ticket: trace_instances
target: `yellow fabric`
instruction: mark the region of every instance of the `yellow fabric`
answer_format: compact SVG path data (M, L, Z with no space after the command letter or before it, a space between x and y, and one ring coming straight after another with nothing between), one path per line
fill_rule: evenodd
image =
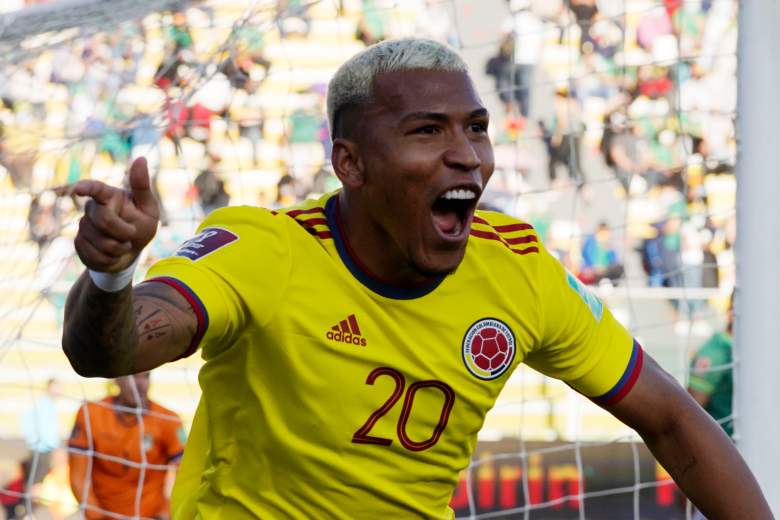
M336 233L322 212L330 195L298 207L305 213L275 213L260 208L234 207L213 212L199 229L229 229L239 238L194 260L175 256L155 264L146 277L171 277L194 291L208 313L208 326L200 346L206 362L199 375L203 393L174 492L174 518L452 518L448 504L460 471L467 466L482 423L516 364L525 361L541 371L564 380L586 395L598 396L613 388L626 370L633 339L597 301L581 295L569 282L565 270L536 240L533 228L499 213L479 212L462 265L427 294L405 299L384 296L366 286L347 268L331 235ZM467 367L464 347L470 328L500 321L514 338L515 358L500 375L479 378ZM385 403L386 414L376 416Z

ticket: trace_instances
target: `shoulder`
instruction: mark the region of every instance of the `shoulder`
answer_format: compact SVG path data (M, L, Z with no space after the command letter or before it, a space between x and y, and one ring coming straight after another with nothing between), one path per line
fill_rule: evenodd
M308 199L294 206L280 209L268 209L260 207L244 206L230 206L213 211L202 223L198 228L201 233L207 229L220 228L230 230L241 230L259 232L269 232L289 231L289 228L302 228L311 235L317 236L328 229L326 214L326 204L333 194L329 193L315 199Z
M308 199L297 205L272 212L275 214L283 216L287 218L288 222L293 223L302 230L312 236L323 239L328 238L332 238L332 234L330 230L326 213L326 206L328 202L334 195L334 193L328 193L318 198Z
M193 236L181 244L171 256L188 258L190 260L198 260L228 246L227 250L241 249L249 243L257 239L268 239L270 235L278 235L282 233L278 220L271 211L260 207L240 206L232 206L218 209L214 211L202 222Z
M730 355L731 349L731 337L724 333L716 333L707 340L701 347L696 354L696 359L708 359L715 362L721 362Z
M278 216L277 212L262 207L250 206L229 206L215 210L207 216L198 228L201 232L206 229L211 228L239 229L250 230L278 226L282 221Z
M292 207L274 210L253 206L230 206L218 209L209 214L200 225L195 236L183 244L177 251L177 256L194 256L200 252L200 256L214 248L222 247L233 242L238 242L245 238L275 238L287 240L294 230L302 227L308 234L322 238L330 238L329 228L327 222L325 205L333 194L327 194L317 199L310 199Z
M287 224L288 219L279 213L262 207L244 206L230 206L215 210L204 219L193 236L184 242L173 252L172 257L181 257L195 262L208 257L206 261L201 263L210 264L214 262L229 261L246 257L248 250L253 254L264 253L284 254L289 244ZM257 247L258 243L264 244L262 248Z
M176 428L181 426L182 422L178 414L172 410L165 407L153 401L149 401L148 408L149 406L150 417L154 418L154 420L164 425Z
M710 337L701 348L701 350L721 350L730 349L732 345L732 340L730 335L725 332L717 332Z
M712 350L717 352L724 360L730 358L731 354L732 347L733 341L731 335L725 332L721 332L712 337Z
M516 255L520 257L534 256L540 252L541 244L537 234L532 225L527 222L502 213L490 211L477 211L474 218L470 235L470 243L487 249L494 248L496 253L512 256Z
M113 413L113 403L114 399L112 396L108 396L100 400L84 402L78 409L77 420L84 421L88 420L92 423L97 419L105 416L110 413Z

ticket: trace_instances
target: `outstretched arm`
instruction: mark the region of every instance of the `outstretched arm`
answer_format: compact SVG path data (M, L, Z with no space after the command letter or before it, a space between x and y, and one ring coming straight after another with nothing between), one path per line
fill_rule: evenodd
M752 473L730 440L714 420L686 393L684 389L649 356L645 355L643 368L634 387L620 402L604 407L611 413L638 432L657 459L666 469L686 495L706 517L712 520L736 520L743 519L766 520L774 518Z
M76 372L83 376L115 377L149 370L178 357L187 349L196 329L196 315L182 295L164 284L151 282L133 288L129 285L113 292L98 288L89 272L85 271L71 289L66 303L63 336L63 349ZM159 207L150 189L146 160L138 159L130 168L130 191L107 185L98 181L81 181L73 186L73 194L89 197L74 243L79 257L90 271L104 273L118 273L130 267L155 234L159 217Z

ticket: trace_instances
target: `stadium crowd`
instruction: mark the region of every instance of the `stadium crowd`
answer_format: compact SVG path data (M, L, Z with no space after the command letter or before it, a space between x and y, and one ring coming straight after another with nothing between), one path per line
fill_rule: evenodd
M729 277L733 242L735 63L736 4L728 2L634 1L623 14L621 2L511 0L496 54L486 63L485 72L493 77L503 110L494 131L497 148L528 151L525 142L534 139L543 141L550 190L574 183L587 194L588 185L606 181L597 175L604 166L614 173L616 196L637 198L628 223L630 244L638 251L650 286L716 287L719 274ZM215 22L214 10L198 3L194 8L160 17L156 29L148 23L123 24L118 31L80 39L4 72L9 81L4 82L0 159L15 187L36 194L30 209L31 224L47 212L62 213L40 204L42 185L32 177L48 129L63 118L61 139L76 139L54 159L53 174L44 184L66 183L99 172L102 165L121 171L132 156L147 155L157 176L162 169L179 169L191 177L183 205L169 196L161 199L177 213L163 217L189 221L231 201L231 172L246 170L266 178L252 196L233 199L233 203L285 204L338 186L327 165L330 146L324 114L324 78L297 85L287 97L288 111L271 113L265 79L282 65L266 52L268 35L261 22L237 29L227 50L207 38L220 31L193 30L191 19L207 27ZM549 239L567 266L590 284L604 278L592 274L594 222L573 233L574 241L559 238L553 225ZM365 0L356 15L353 42L360 46L394 35L389 11L376 2ZM312 16L297 2L280 2L279 37L307 42ZM416 25L430 28L431 36L457 45L457 37L442 6L420 1ZM625 261L622 246L597 242L599 271ZM542 231L551 215L539 214ZM45 242L31 225L31 239ZM66 110L56 110L58 95ZM514 213L518 208L498 205Z
M323 18L298 0L278 0L279 18L260 12L232 30L224 20L235 15L231 2L196 2L187 10L149 15L144 21L120 24L114 31L76 38L22 62L0 68L0 160L6 185L29 196L28 237L37 246L43 288L75 279L80 266L55 260L74 257L70 240L57 241L79 210L79 202L51 188L85 178L118 179L133 157L147 156L164 207L163 226L144 260L147 265L168 254L191 233L193 223L220 206L243 203L280 207L339 187L328 163L330 144L324 109L324 86L332 69L306 61L305 50L341 37L323 31ZM497 157L521 157L520 164L500 160L495 189L485 201L491 206L514 214L524 207L519 195L532 190L528 181L533 141L543 144L547 192L574 186L585 196L592 185L610 183L617 198L630 201L627 222L558 222L548 206L528 215L549 247L584 283L625 283L627 255L636 255L645 271L647 286L733 287L734 208L736 3L712 1L508 0L509 16L496 32L502 34L483 72L493 78L499 102L493 125ZM339 44L345 54L386 38L413 33L459 45L448 3L425 0L408 3L405 21L390 15L390 1L339 2L340 13L353 23L346 42ZM62 496L67 480L61 470L64 459L54 455L47 496ZM9 516L30 470L20 472L5 488L17 492L0 496ZM64 304L63 293L46 290L45 295L59 309ZM293 73L290 59L297 60L303 72ZM702 302L689 302L686 311L696 311ZM611 171L609 178L599 178L599 171ZM52 518L65 517L52 507Z
M557 232L553 227L545 238L568 268L588 284L604 280L619 281L626 249L610 239L608 227L626 228L630 254L638 253L649 287L733 287L734 201L734 163L736 151L733 122L736 108L736 4L729 2L665 0L661 2L622 2L587 0L548 1L508 0L511 13L502 26L503 37L494 55L485 63L485 72L492 77L505 112L496 136L497 147L510 146L533 151L527 142L541 139L545 149L549 188L555 191L573 183L587 199L589 187L607 182L615 185L614 199L629 199L628 221L589 223L584 230L577 221ZM539 215L543 235L549 215ZM601 171L612 171L611 180L598 177ZM693 302L688 310L696 310L702 302Z

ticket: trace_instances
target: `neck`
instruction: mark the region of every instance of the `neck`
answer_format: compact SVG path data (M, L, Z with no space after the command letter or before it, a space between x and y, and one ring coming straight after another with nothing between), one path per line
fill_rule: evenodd
M364 272L378 281L400 288L416 288L432 281L432 277L416 269L394 241L389 233L373 219L368 207L358 197L350 196L345 188L338 194L337 221L348 253Z
M116 397L117 402L122 406L128 408L137 408L137 406L132 398L125 398L121 394ZM145 410L147 407L148 401L145 397L141 399L140 408ZM133 412L128 412L124 410L121 411L128 414Z

